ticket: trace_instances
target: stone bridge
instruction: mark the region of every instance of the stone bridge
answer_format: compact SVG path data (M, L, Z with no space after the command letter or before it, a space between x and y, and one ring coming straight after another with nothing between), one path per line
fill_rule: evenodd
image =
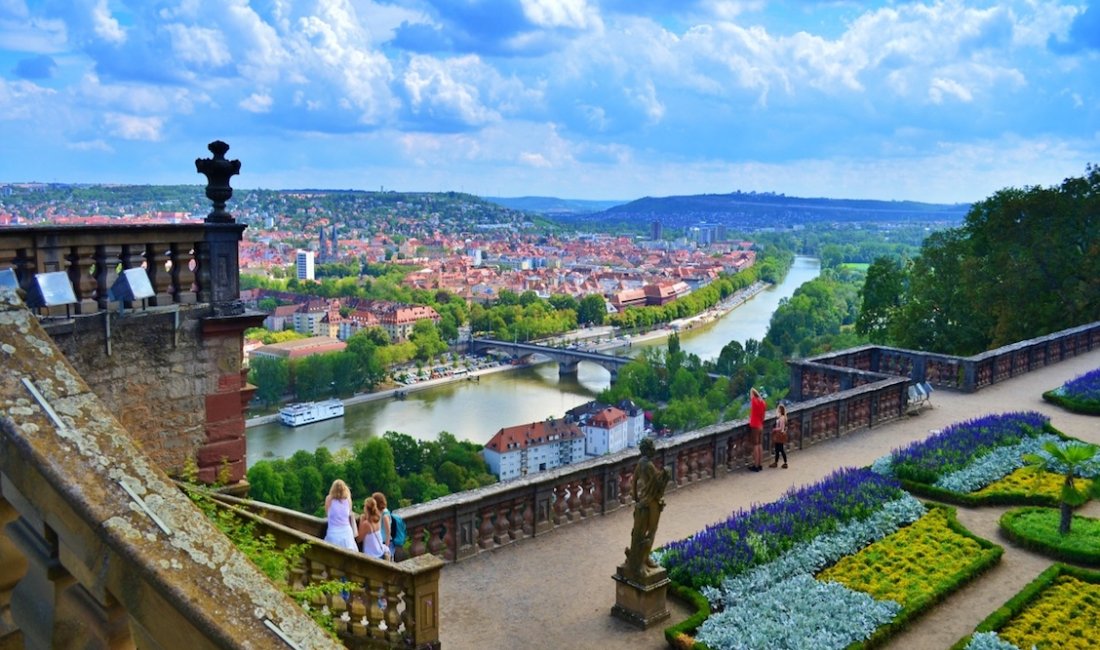
M482 352L490 350L501 350L519 359L527 359L537 354L558 362L560 375L576 375L579 362L586 361L599 365L609 371L612 382L616 381L619 369L631 361L631 357L622 357L573 349L553 347L528 343L510 342L484 338L475 338L470 341L470 352Z

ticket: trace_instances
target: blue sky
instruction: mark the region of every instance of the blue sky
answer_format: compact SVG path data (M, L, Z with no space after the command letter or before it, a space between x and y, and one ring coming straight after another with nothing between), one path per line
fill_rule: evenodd
M1002 188L1056 184L1100 161L1100 0L919 1L541 0L0 0L0 181L202 183L192 163L213 139L226 140L243 166L233 185L243 188L338 188L468 192L489 196L539 195L589 199L625 199L682 194L771 191L790 195L959 202L979 200Z

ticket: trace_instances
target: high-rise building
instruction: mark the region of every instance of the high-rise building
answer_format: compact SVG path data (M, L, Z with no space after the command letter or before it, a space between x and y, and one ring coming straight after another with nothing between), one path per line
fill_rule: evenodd
M656 242L662 238L662 226L660 220L654 220L651 225L651 239Z
M296 277L300 280L315 280L314 255L313 251L306 251L298 250L296 256Z

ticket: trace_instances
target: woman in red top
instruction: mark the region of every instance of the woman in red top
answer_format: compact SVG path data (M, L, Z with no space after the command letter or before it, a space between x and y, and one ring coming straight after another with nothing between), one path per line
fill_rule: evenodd
M763 430L766 407L765 402L756 388L751 388L750 393L750 404L749 435L752 446L752 460L751 471L761 471L763 457L762 446Z

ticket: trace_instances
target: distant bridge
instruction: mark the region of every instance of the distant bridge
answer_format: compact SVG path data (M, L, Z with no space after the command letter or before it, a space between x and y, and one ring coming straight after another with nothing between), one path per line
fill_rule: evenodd
M609 371L612 383L616 381L619 369L631 361L630 357L621 357L574 349L552 347L527 343L511 342L485 338L472 338L470 342L470 351L475 353L491 350L498 350L506 352L516 358L527 359L536 354L558 361L559 375L577 375L578 362L585 361L599 365Z

